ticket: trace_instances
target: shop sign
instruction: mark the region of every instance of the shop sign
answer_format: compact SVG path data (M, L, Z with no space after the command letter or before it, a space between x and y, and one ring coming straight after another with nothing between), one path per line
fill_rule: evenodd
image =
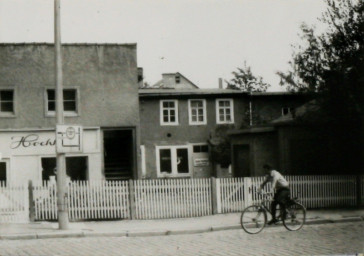
M47 138L40 138L40 136L39 135L34 133L35 134L30 134L19 136L12 136L11 139L10 149L26 148L43 147L50 146L54 146L56 142L55 139Z
M196 158L198 159L194 159L194 166L197 167L208 166L209 164L209 159L207 158Z

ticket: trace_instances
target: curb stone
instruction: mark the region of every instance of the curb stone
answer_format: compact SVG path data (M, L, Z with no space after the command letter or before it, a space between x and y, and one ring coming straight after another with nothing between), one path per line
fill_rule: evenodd
M83 232L84 237L126 237L128 236L128 232L126 231L122 232L94 232L96 233L88 232Z
M37 239L37 235L35 234L22 234L18 235L2 235L0 236L0 240L24 240Z
M210 227L208 228L195 229L187 230L172 230L167 232L168 235L174 235L189 234L193 234L202 233L211 232L212 230L212 228Z
M232 230L241 228L240 223L235 225L219 226L213 226L206 228L183 230L173 230L139 231L132 231L110 232L95 232L95 233L87 231L79 232L57 233L46 233L38 234L40 233L30 234L20 234L0 235L0 240L25 240L38 239L65 238L98 237L138 237L159 236L172 235L193 234L204 233L214 231ZM336 223L357 222L364 221L364 216L359 216L357 217L347 217L340 219L314 219L306 220L305 225L314 225ZM275 226L266 226L270 228Z
M130 232L128 231L126 236L129 237L141 237L158 236L162 236L167 235L168 231L134 231Z

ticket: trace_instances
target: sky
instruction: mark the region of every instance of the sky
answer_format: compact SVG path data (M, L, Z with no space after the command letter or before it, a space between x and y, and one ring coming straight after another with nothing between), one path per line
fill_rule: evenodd
M245 62L256 76L262 76L264 81L272 85L268 91L282 91L276 71L287 71L292 54L292 45L301 42L299 35L301 22L318 26L318 19L325 8L324 0L61 0L61 43L136 43L138 67L142 67L144 71L144 80L150 84L154 84L162 78L162 74L179 72L201 88L218 88L218 79L228 80L232 78L232 72L243 66ZM54 43L54 17L53 0L0 0L0 43L41 42Z

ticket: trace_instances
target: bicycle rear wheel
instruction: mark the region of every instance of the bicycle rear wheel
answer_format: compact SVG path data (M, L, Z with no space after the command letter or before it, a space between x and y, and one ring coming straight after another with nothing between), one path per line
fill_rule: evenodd
M287 212L285 217L283 220L283 224L285 228L291 231L296 231L302 228L305 223L306 217L306 210L304 206L298 203L294 203L293 205L289 206L287 206Z
M266 224L267 220L266 211L261 207L257 205L253 205L248 207L242 212L241 217L241 225L244 230L245 231L250 234L256 234L262 231Z

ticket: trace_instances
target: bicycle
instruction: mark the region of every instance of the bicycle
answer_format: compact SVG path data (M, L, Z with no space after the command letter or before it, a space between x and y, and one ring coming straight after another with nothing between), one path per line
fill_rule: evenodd
M251 205L244 209L241 215L241 219L240 220L242 228L249 234L256 234L262 231L266 225L267 221L267 212L272 214L269 207L272 200L272 193L260 193L264 197L259 204ZM305 223L306 217L306 210L304 206L300 203L297 196L289 201L291 201L285 208L285 213L280 207L279 212L280 213L276 220L281 221L285 228L290 231L296 231L302 228Z

